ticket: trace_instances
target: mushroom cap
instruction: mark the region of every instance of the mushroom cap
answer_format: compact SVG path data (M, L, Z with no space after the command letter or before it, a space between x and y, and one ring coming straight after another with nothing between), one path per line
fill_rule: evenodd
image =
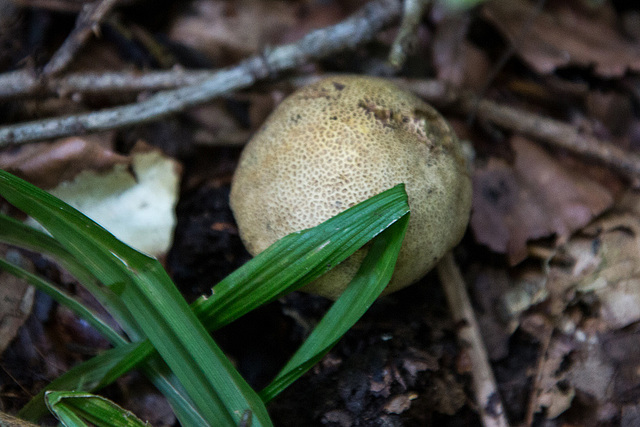
M408 228L392 278L384 293L390 293L414 283L426 274L442 256L460 241L468 224L471 202L471 180L460 143L449 125L435 109L412 94L383 79L359 76L338 76L325 79L300 89L284 100L274 111L244 149L232 182L230 201L242 240L250 253L256 255L287 234L315 226L346 209L400 183L405 183L411 214ZM366 246L302 290L336 299L346 287L357 271L366 253Z

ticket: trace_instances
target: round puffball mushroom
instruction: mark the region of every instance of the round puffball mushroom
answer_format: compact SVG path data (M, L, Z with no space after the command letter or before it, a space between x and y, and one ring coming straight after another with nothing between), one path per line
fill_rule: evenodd
M287 234L315 226L346 209L400 183L405 183L411 214L408 228L392 278L384 293L390 293L414 283L426 274L440 258L461 240L468 223L471 201L471 181L461 146L450 126L436 110L412 94L383 79L359 76L339 76L325 79L296 91L279 105L244 149L232 182L230 201L242 240L250 253L256 255ZM340 295L355 274L366 254L366 246L302 290L334 299Z

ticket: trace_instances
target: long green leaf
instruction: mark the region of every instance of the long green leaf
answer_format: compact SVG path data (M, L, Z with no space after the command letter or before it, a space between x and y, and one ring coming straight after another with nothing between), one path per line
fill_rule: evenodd
M165 361L180 380L191 397L207 420L212 424L229 425L237 424L246 410L251 410L255 426L271 424L266 409L257 394L248 386L197 319L158 262L132 249L76 210L47 193L4 171L0 171L0 194L11 203L33 217L51 233L54 238L90 270L92 274L119 294L128 309Z
M207 299L202 298L191 305L199 317L207 319L207 325L210 330L216 329L234 320L260 303L264 303L282 294L297 289L320 275L329 268L345 259L367 242L399 218L407 214L408 208L404 186L399 185L351 208L328 220L314 228L290 235L279 241L234 272L215 287L214 296ZM132 356L136 360L143 360L154 352L147 342L141 344ZM124 375L132 366L125 361L114 368L113 375ZM256 288L263 293L262 301L255 297ZM234 293L243 293L239 299ZM118 373L119 365L122 369Z
M111 401L105 398L84 392L70 391L52 391L46 393L46 404L53 414L59 419L61 423L67 427L84 427L90 424L100 427L111 427L115 426L130 427L148 427L149 423L143 422L132 413L122 408Z
M192 303L192 308L209 330L214 330L236 319L259 306L301 287L315 279L345 259L370 240L409 212L406 193L402 183L345 211L314 228L291 234L278 241L215 286L210 297L203 297Z
M375 238L361 266L348 287L328 311L307 339L272 382L259 394L265 402L269 401L301 376L324 356L367 310L385 288L392 276L400 248L405 235L410 215L406 215Z
M247 266L247 271L239 274L216 287L215 297L216 305L212 304L215 299L201 300L194 306L199 313L207 316L210 328L216 328L231 321L255 307L307 283L346 257L407 212L406 197L403 188L399 186L351 210L345 212L335 219L329 220L323 230L321 226L284 239L277 250L265 252L262 265L256 261ZM118 255L126 252L130 249L118 241L103 253L113 253L122 260L126 260L129 268L137 269L144 265L146 260L144 256L129 258ZM121 290L128 288L127 284L120 284L117 280L123 278L109 275L113 270L113 266L98 263L91 265L94 272L102 273ZM94 237L103 237L104 231L93 224L84 225ZM221 316L215 310L221 306L233 308L234 312L225 313ZM52 210L59 209L54 200L47 200ZM246 290L242 298L234 298L239 289ZM260 286L257 298L254 291L256 286L266 282L269 286ZM71 239L66 243L72 247L79 242ZM72 210L66 218L78 219ZM150 352L148 346L139 348L143 353ZM52 219L44 215L40 215L39 221ZM303 263L290 262L299 260L304 257ZM291 255L288 259L284 258L287 254ZM275 264L276 268L268 269ZM20 206L23 210L27 210L24 206ZM279 276L275 281L273 276Z
M141 336L141 331L120 299L108 288L100 285L95 277L64 248L55 239L39 230L33 228L3 214L0 214L0 241L39 253L54 259L83 285L103 306L125 331L132 340L139 340Z
M50 383L25 405L19 413L20 417L28 421L37 423L42 416L47 413L44 397L46 391L59 390L82 389L94 389L107 377L110 370L116 362L129 355L133 349L138 346L134 343L130 343L106 351L72 368L63 375ZM114 380L118 378L110 378Z
M75 313L78 317L82 318L112 343L117 344L123 344L128 341L123 337L108 324L97 314L83 304L45 280L31 273L0 258L0 269L4 270L13 275L26 281L37 289L45 293L57 302L65 306Z

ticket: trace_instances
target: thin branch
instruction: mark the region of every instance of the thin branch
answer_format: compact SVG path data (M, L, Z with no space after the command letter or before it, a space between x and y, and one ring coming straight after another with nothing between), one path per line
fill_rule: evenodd
M89 38L91 34L98 31L100 22L107 13L111 10L118 0L97 0L92 3L84 6L77 19L75 27L59 49L55 53L43 69L43 75L50 76L58 73L67 67L76 54Z
M471 361L473 386L482 422L485 427L509 427L505 414L504 409L479 328L471 303L469 299L464 281L451 253L447 253L438 264L437 269L454 321L460 326L457 332L460 343L467 349Z
M499 104L493 101L484 99L479 100L472 94L468 92L458 92L443 82L437 81L417 81L398 81L403 85L428 101L455 114L474 115L481 120L490 122L498 126L542 142L552 147L563 149L570 153L596 162L634 181L638 181L640 177L640 156L622 149L605 140L583 133L575 126L514 107Z
M29 70L18 70L0 74L0 100L5 100L15 98L22 96L28 96L35 95L41 91L43 87L42 81L35 75L35 71Z
M556 148L560 148L578 156L595 161L633 180L638 180L640 176L640 156L618 147L607 141L602 140L594 136L581 133L576 126L548 118L520 109L503 105L487 100L476 102L469 98L461 103L462 110L468 113L475 111L478 117L515 132L544 142Z
M161 92L141 102L95 112L48 119L7 126L0 128L0 146L12 145L40 140L114 129L159 119L166 116L209 101L227 92L246 87L277 72L294 68L310 61L317 60L347 49L354 49L357 45L370 40L384 27L398 18L400 11L400 4L395 0L376 0L369 3L359 12L339 24L311 32L296 43L278 46L260 56L256 56L246 60L235 66L217 71L208 79L200 83L178 89Z
M92 94L134 93L147 90L157 91L177 88L201 83L215 75L216 71L187 70L177 67L173 70L167 71L153 71L142 73L129 71L92 73L94 72L78 73L72 73L56 78L45 78L36 76L35 73L25 70L16 71L0 74L0 100L6 100L21 97L34 96L59 95L64 96L69 93Z
M399 31L393 43L389 57L389 61L393 67L398 69L403 66L407 56L413 49L415 43L417 30L425 10L430 1L428 0L404 0L403 15Z

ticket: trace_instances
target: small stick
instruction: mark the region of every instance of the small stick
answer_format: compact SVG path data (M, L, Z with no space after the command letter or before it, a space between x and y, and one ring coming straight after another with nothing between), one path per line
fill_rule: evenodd
M394 68L398 69L403 66L407 56L411 51L415 42L417 30L425 10L430 1L428 0L404 0L404 5L402 19L398 33L393 43L389 57L389 61Z
M576 126L548 118L520 109L499 104L493 101L487 100L474 101L469 98L461 103L462 110L468 113L475 111L478 117L515 132L537 139L557 148L563 149L578 156L596 161L633 180L637 181L640 177L640 156L629 152L616 146L610 142L602 140L594 136L581 133Z
M100 94L133 93L148 90L154 91L172 89L201 83L214 75L216 71L204 70L187 70L177 67L172 70L164 71L134 72L130 71L71 73L55 78L43 78L28 70L21 70L0 74L0 100L14 99L23 96L34 96L59 95L64 96L70 93L89 94Z
M249 86L258 80L266 78L277 72L294 68L310 61L323 58L346 49L352 49L363 42L371 40L384 27L396 19L400 12L400 4L395 0L375 0L366 4L362 10L339 24L313 31L296 43L281 45L261 55L250 58L237 65L217 71L207 79L199 83L178 89L161 92L141 102L89 113L54 118L7 126L0 128L0 146L14 145L34 141L120 128L159 119L166 116L209 101L225 93Z
M483 341L466 289L464 281L452 254L448 252L438 264L437 269L454 321L461 326L457 330L458 338L462 347L467 347L471 361L473 386L482 422L485 427L505 427L509 426Z
M86 42L92 33L96 33L99 29L99 23L107 13L111 10L118 0L96 0L95 2L84 6L77 19L75 27L59 49L55 53L43 69L43 75L48 76L56 74L66 68L80 49Z
M640 156L620 148L608 141L600 139L592 135L581 133L577 127L557 120L535 114L525 110L501 104L485 99L478 100L471 92L458 92L444 82L429 80L407 80L397 82L430 102L456 114L473 115L481 120L490 122L498 126L534 139L553 147L565 150L574 155L594 161L626 177L632 181L640 181Z

